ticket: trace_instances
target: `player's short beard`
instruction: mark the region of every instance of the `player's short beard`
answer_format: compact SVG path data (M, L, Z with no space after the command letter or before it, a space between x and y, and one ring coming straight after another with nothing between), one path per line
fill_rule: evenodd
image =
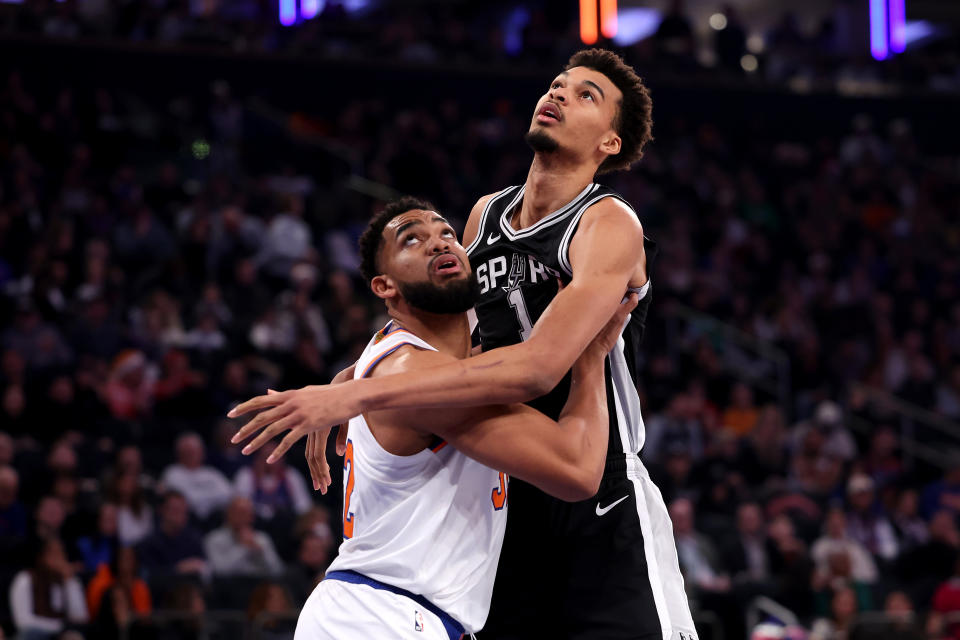
M454 280L444 285L439 285L429 281L412 283L397 282L399 291L408 304L415 308L429 313L440 314L455 314L462 313L474 307L479 295L479 284L475 273L471 273L468 278Z
M531 129L525 136L526 143L536 152L550 153L556 151L559 147L559 143L552 137L544 131L540 129Z

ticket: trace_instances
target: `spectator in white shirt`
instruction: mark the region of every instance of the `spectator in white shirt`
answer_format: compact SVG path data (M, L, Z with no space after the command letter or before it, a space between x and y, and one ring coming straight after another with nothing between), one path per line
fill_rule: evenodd
M232 489L228 480L221 472L212 467L204 465L205 449L202 439L196 433L185 433L176 440L176 452L177 462L167 467L161 476L161 483L167 489L176 490L185 496L192 512L203 521L224 507L232 496Z
M247 498L239 496L232 499L226 511L226 525L207 534L204 544L206 555L214 574L230 576L236 575L266 577L279 575L283 570L283 565L269 536L265 533L254 529L253 525L255 516L253 503Z
M56 538L48 538L41 543L34 568L21 571L15 576L10 588L10 606L14 623L21 637L31 639L53 638L69 626L86 624L89 618L83 588L66 556L62 543Z

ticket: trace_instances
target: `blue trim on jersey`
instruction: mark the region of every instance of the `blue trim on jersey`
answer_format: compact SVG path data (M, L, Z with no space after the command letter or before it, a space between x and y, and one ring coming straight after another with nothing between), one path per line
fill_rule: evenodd
M410 342L403 342L394 346L379 356L368 364L367 367L361 375L361 378L365 378L380 361L398 349L403 346L418 346Z
M451 616L422 596L394 586L375 580L355 571L349 570L330 571L325 575L324 580L330 579L355 584L363 584L373 588L386 591L409 598L436 615L442 622L451 640L460 640L464 633L464 627Z

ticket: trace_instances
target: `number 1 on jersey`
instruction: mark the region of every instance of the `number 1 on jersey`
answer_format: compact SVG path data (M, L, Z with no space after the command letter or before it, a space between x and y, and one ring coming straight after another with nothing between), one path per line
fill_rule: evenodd
M520 288L515 288L509 291L507 298L510 305L516 312L521 329L520 331L521 341L528 341L532 330L532 324L528 310Z

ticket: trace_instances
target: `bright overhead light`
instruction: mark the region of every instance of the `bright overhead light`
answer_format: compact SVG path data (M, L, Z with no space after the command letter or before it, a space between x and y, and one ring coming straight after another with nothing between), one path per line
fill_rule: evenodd
M765 48L765 42L763 36L758 34L753 34L748 37L746 43L747 50L754 54L758 54L763 52Z
M709 25L715 30L719 31L725 29L727 26L727 20L726 16L720 13L715 13L710 16L709 21Z
M758 68L758 60L753 54L747 54L741 57L740 63L742 68L746 71L750 73L755 72Z

